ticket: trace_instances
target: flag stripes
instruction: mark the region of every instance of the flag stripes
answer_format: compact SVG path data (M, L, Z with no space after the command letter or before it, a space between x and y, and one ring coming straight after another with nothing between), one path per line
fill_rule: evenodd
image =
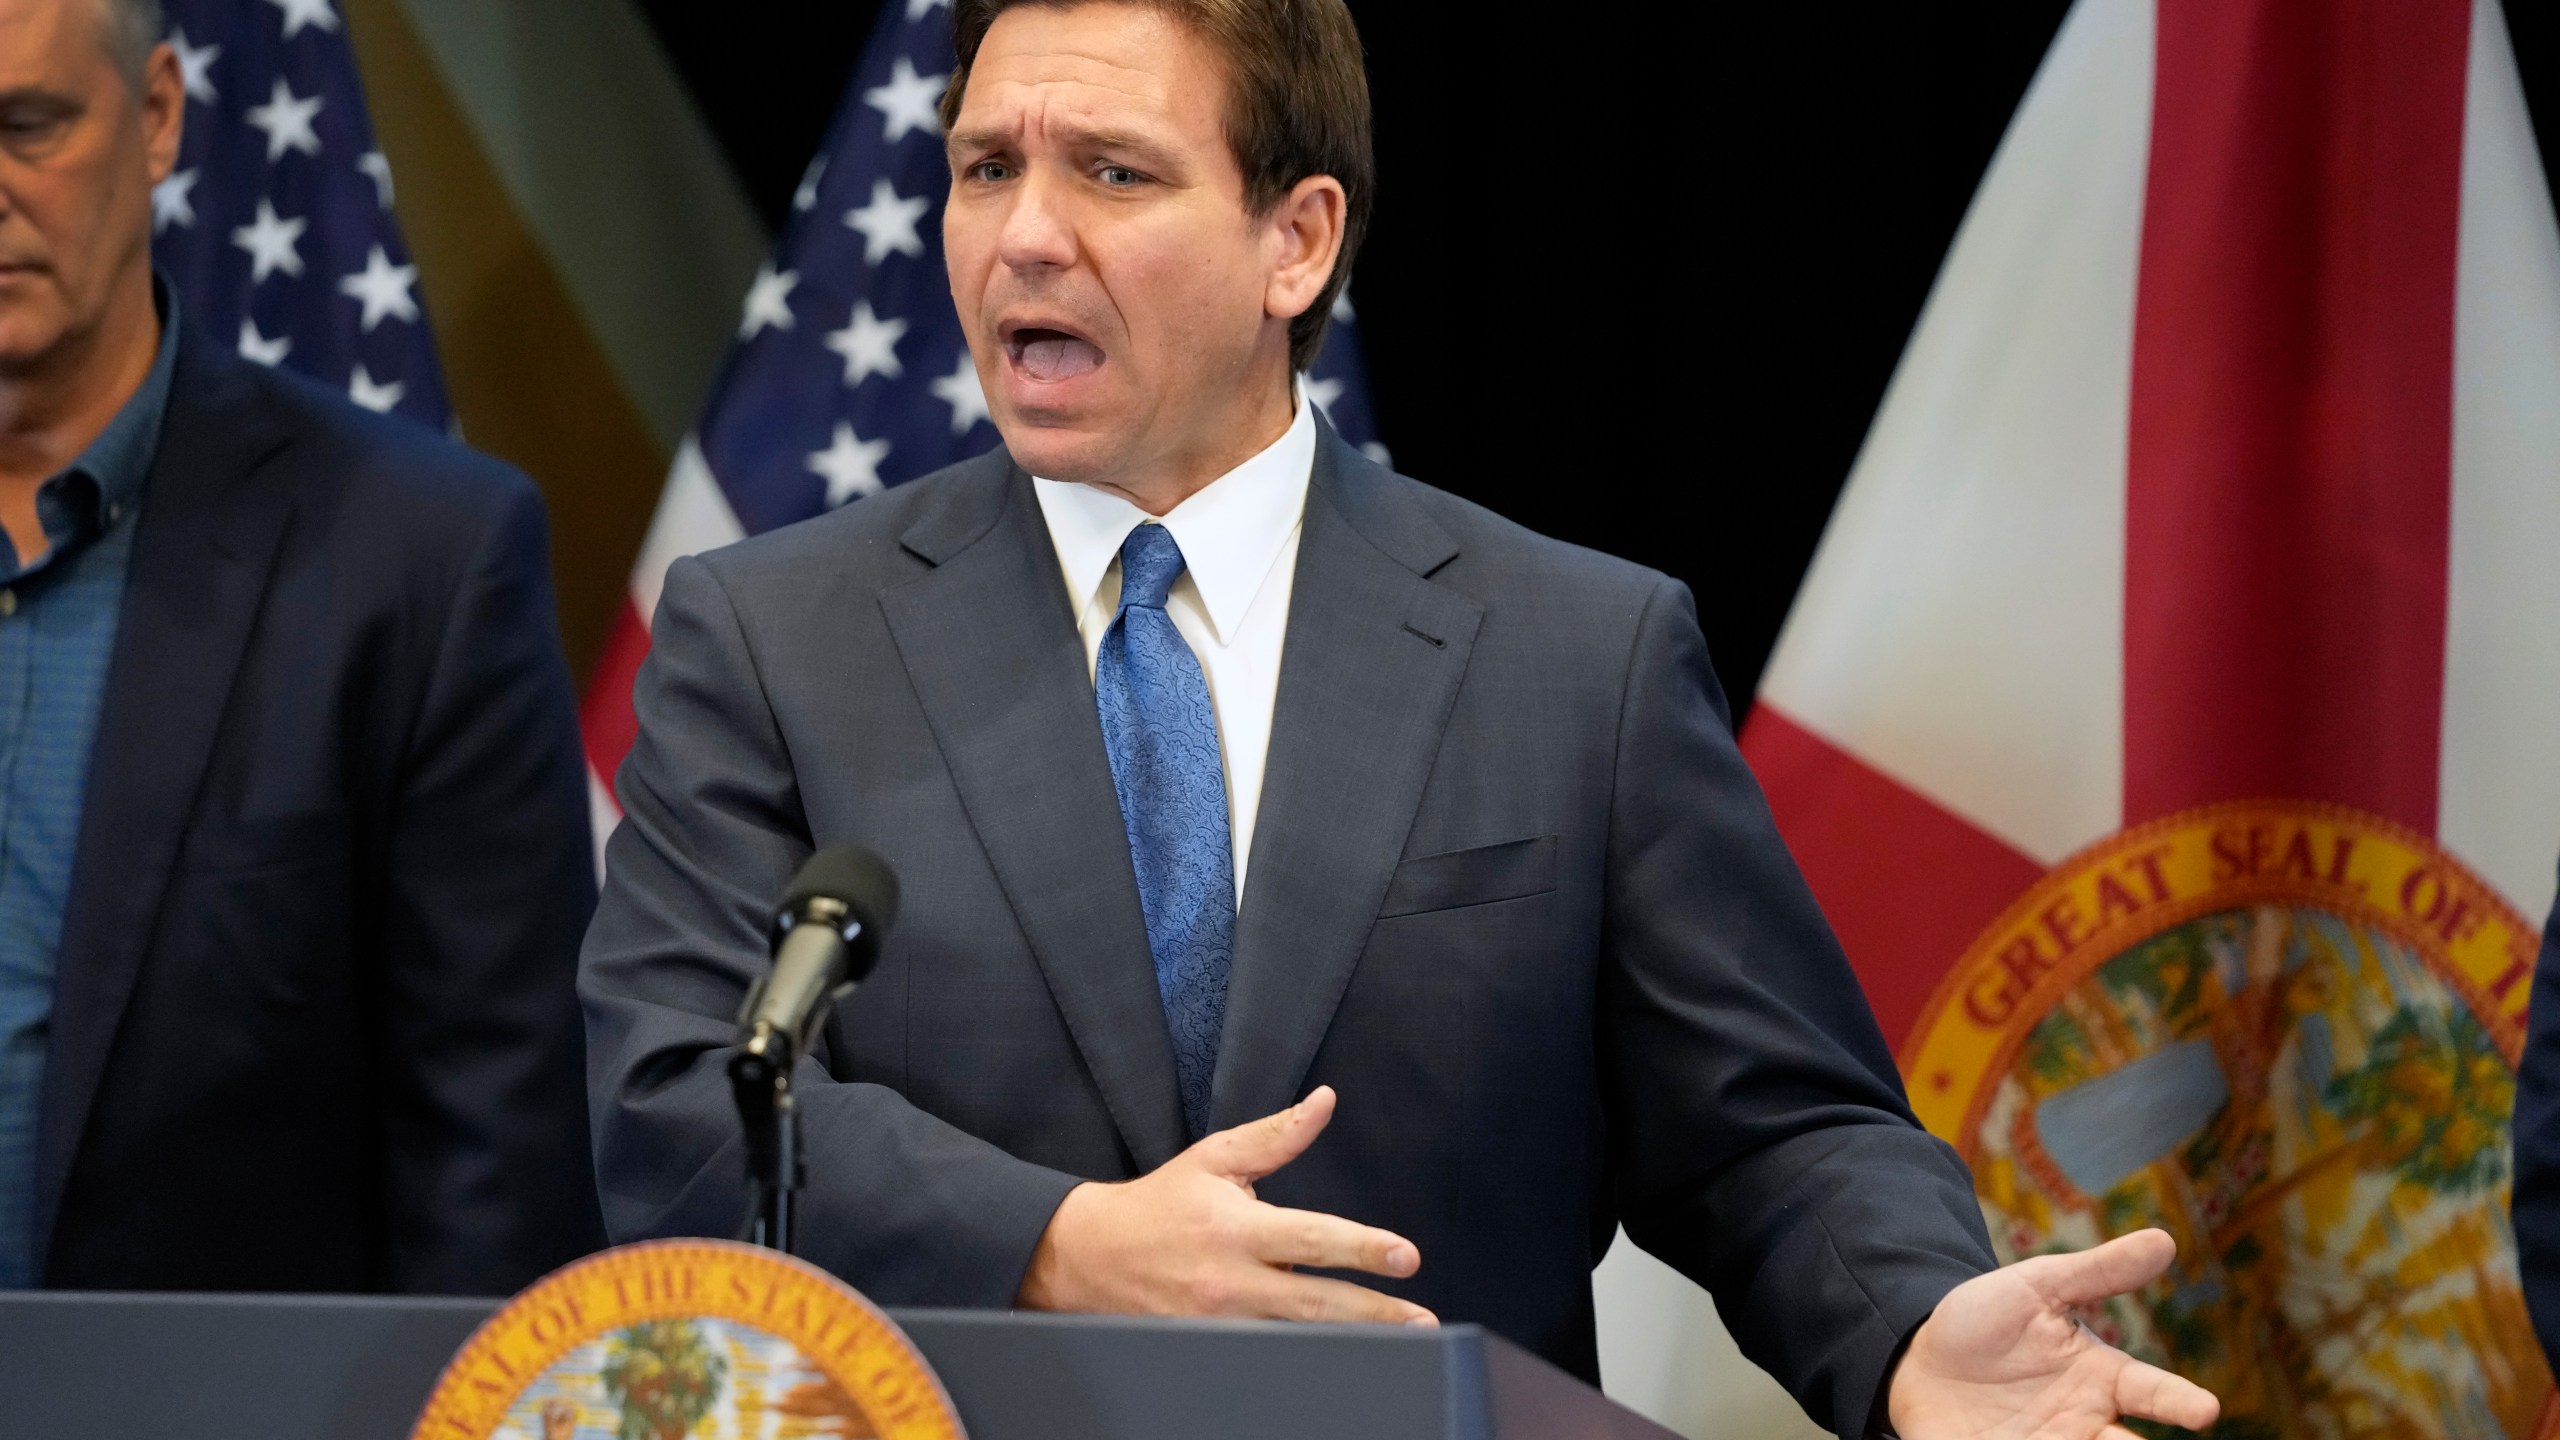
M2469 4L2369 5L2342 19L2330 0L2162 0L2130 402L2125 647L2125 824L2239 796L2296 795L2345 803L2433 834L2443 671L2455 277Z
M1743 743L1834 922L1847 937L1908 933L1899 893L1827 879L1822 825L1854 844L1854 820L1832 821L1808 756L1826 748L2036 863L2050 865L2214 782L2258 794L2292 784L2329 794L2429 831L2531 915L2549 908L2560 841L2560 679L2548 656L2560 585L2548 548L2560 511L2547 457L2560 449L2560 243L2498 4L2383 14L2316 88L2248 99L2304 112L2260 119L2257 146L2227 172L2170 117L2154 158L2154 114L2206 84L2171 72L2271 53L2211 28L2163 37L2160 27L2237 23L2149 0L2081 0L2063 25L1969 211L1782 633ZM2389 232L2309 265L2212 236L2290 204L2301 228L2343 229L2351 217L2302 208L2351 205ZM2279 514L2177 508L2181 468L2212 459L2228 488L2237 468L2283 461L2296 491ZM2135 440L2134 402L2164 425L2223 424L2245 384L2284 410L2236 455ZM2298 324L2308 305L2361 347L2358 367L2292 355L2274 379L2236 375L2268 331ZM2419 477L2313 523L2311 483L2362 454ZM2358 133L2390 132L2370 170L2312 153L2311 113L2332 124L2353 103ZM2326 596L2353 608L2340 638L2243 636L2273 606L2277 630ZM2214 717L2254 714L2314 727L2312 743L2236 750ZM1850 943L1863 972L1901 965L1908 943L1871 955Z
M1896 1040L1908 1031L1934 993L1947 958L1962 952L1988 923L2045 873L2045 866L1798 724L1785 713L1763 706L1750 721L1749 761L1764 787L1788 800L1785 840L1853 964L1883 1033Z

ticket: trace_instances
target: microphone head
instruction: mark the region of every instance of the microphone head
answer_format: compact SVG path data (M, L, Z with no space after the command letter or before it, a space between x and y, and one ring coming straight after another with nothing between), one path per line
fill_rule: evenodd
M794 876L782 907L781 922L786 928L804 917L810 902L823 898L843 904L859 929L852 942L852 971L847 980L860 981L876 963L880 938L894 920L898 909L900 889L896 874L887 861L862 845L842 843L822 848L810 857Z

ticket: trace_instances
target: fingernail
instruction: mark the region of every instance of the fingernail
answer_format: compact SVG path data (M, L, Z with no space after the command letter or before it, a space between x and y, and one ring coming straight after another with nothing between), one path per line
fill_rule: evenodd
M1418 1251L1409 1243L1398 1243L1390 1248L1385 1257L1385 1261L1389 1270L1398 1275L1408 1275L1418 1268Z
M1438 1322L1435 1316L1428 1313L1423 1313L1408 1319L1404 1324L1406 1328L1427 1329L1438 1329Z

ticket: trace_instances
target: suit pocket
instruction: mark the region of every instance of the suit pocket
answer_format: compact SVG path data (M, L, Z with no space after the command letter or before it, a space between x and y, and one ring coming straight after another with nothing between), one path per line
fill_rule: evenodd
M1556 889L1557 837L1550 835L1410 859L1397 866L1380 912L1381 919L1492 903L1544 894Z

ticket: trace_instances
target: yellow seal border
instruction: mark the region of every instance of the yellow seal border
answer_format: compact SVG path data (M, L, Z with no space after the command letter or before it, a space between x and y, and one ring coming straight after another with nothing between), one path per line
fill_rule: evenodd
M2258 904L2304 904L2374 928L2409 946L2465 1000L2511 1065L2521 1057L2527 999L2539 944L2539 931L2479 877L2416 831L2348 807L2290 800L2241 800L2173 814L2119 833L2064 860L1997 918L1944 976L1907 1037L1899 1058L1914 1109L1925 1126L1972 1159L1975 1136L1995 1088L1988 1079L2006 1072L2035 1022L2101 965L2142 941L2207 914Z
M966 1440L955 1411L938 1380L902 1332L879 1310L825 1271L777 1252L723 1241L669 1240L620 1247L574 1263L539 1281L483 1323L448 1364L412 1433L412 1440L488 1440L530 1382L581 1345L644 1321L708 1317L752 1326L791 1344L858 1402L884 1440Z

